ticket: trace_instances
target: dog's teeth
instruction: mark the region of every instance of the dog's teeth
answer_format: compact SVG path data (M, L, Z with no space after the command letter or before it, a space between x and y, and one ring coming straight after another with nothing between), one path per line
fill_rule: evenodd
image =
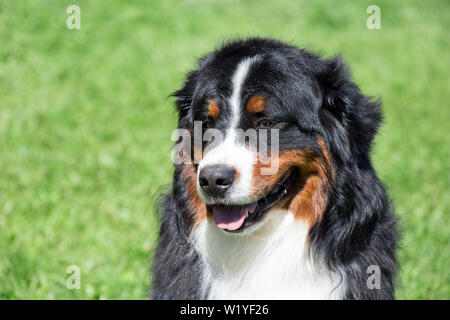
M249 215L249 211L246 211L245 219L246 217L247 219Z

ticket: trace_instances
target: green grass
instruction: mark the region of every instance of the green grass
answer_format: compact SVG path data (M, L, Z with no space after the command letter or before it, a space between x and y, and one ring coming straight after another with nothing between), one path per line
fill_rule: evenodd
M55 298L112 299L123 298L146 299L150 280L149 266L158 228L153 212L155 191L171 181L170 134L177 124L172 100L165 97L180 86L183 76L194 64L195 59L213 48L223 40L238 36L269 36L307 47L326 56L341 52L351 67L355 80L366 94L382 97L386 121L376 141L372 156L378 174L388 187L402 225L403 235L399 257L401 268L398 281L397 297L401 299L450 298L450 153L450 88L450 39L448 35L450 7L449 1L375 1L381 8L382 30L367 30L366 25L366 8L374 1L276 1L242 0L74 1L17 1L0 1L0 298L40 299ZM81 9L81 30L66 29L66 7L77 3ZM81 266L81 290L68 290L66 268L73 264Z

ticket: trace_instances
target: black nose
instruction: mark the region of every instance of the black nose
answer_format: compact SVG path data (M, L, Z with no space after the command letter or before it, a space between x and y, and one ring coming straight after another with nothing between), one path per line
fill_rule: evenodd
M205 167L200 171L199 178L199 183L202 190L209 195L214 196L221 196L224 192L230 188L233 183L235 175L235 169L229 166L223 165L211 165Z

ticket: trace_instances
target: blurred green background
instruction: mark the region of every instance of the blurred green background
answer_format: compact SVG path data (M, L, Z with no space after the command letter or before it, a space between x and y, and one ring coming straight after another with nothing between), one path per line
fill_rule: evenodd
M123 298L146 299L150 281L149 266L158 228L153 212L155 191L171 182L170 135L176 124L173 100L166 97L179 87L186 72L194 66L195 59L218 45L222 40L240 36L269 36L306 47L325 56L342 53L364 93L382 97L386 120L375 142L373 158L376 171L388 187L403 229L403 237L399 254L401 269L398 279L397 299L450 298L450 213L449 176L450 70L450 1L294 1L226 0L78 1L0 0L0 298L41 299L53 298L114 299ZM67 8L71 3L81 7L81 30L70 30L66 28ZM367 30L367 6L377 4L381 9L381 30ZM66 287L67 269L71 264L81 267L81 290L71 290Z

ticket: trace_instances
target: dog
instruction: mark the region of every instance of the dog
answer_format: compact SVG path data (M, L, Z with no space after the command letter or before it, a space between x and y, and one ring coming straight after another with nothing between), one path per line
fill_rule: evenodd
M183 149L185 160L175 165L172 189L162 199L160 205L161 222L158 245L155 253L151 296L155 299L393 299L397 265L395 253L398 235L396 219L384 186L377 177L369 156L372 141L382 121L381 103L363 94L351 79L348 68L340 56L324 59L306 50L271 39L250 38L233 40L199 59L196 69L188 73L182 88L174 93L178 115L178 129L188 133L200 132L200 145L191 136L187 138L189 150ZM276 149L270 149L265 158L245 139L238 139L238 132L255 131L259 142L265 131L266 149L276 144ZM222 135L222 139L209 139L201 136L210 129ZM268 131L277 131L278 137L269 136ZM276 161L275 171L268 168ZM196 123L202 125L199 132L195 127Z

